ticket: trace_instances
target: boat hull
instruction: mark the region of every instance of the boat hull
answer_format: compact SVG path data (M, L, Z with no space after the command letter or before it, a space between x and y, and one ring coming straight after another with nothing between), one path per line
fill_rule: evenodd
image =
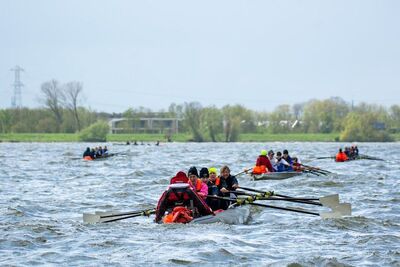
M238 207L230 208L224 211L220 212L215 215L209 215L196 218L189 223L202 224L214 223L235 224L241 224L245 223L248 219L250 214L250 210L248 206L242 206Z
M258 175L251 175L254 180L281 180L290 178L301 175L303 173L299 172L274 172L270 173L266 173Z

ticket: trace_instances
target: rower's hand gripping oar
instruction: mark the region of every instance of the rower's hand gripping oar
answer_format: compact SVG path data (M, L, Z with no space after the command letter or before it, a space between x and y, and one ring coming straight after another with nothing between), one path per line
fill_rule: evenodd
M135 217L142 216L149 216L154 213L155 213L155 209L146 209L148 210L144 210L135 212L130 212L114 214L102 215L96 214L92 214L84 213L83 216L83 221L86 223L93 223L91 224L98 223L104 223L116 221ZM108 213L103 213L106 214Z

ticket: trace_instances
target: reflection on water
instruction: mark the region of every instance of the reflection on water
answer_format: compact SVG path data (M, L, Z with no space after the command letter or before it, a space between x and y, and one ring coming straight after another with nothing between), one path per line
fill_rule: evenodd
M127 152L121 155L98 161L86 162L79 159L84 149L94 144L78 143L74 144L0 143L0 265L137 265L141 264L190 265L204 264L213 265L239 264L283 266L293 264L304 265L337 266L349 265L400 266L400 236L399 143L379 144L374 143L360 144L360 153L383 158L390 154L388 161L356 161L338 164L328 160L314 160L319 156L328 156L334 154L340 144L336 143L228 143L181 144L171 143L158 146L119 146L108 144L112 152ZM286 148L308 165L317 165L336 173L329 176L302 176L280 181L252 181L245 176L239 176L239 182L249 187L255 187L295 196L320 196L340 192L341 201L352 203L354 216L335 220L324 220L306 215L262 208L252 208L250 221L244 225L211 224L207 225L157 225L152 222L152 218L140 217L108 224L86 225L82 223L82 213L100 210L114 210L127 211L154 206L168 182L170 177L180 170L186 170L192 165L218 168L227 163L235 174L253 165L259 151L264 148L276 151Z

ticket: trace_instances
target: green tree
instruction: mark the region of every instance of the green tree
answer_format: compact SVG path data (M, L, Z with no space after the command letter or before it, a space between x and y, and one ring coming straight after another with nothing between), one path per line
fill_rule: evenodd
M200 103L196 102L191 102L189 103L185 103L184 106L184 123L187 125L191 132L193 136L193 140L196 142L203 142L204 140L203 133L202 135L201 128L201 123L202 111L203 109Z
M272 133L286 133L290 131L290 127L293 120L294 122L294 117L292 113L291 114L291 109L289 105L279 105L269 116L269 124L268 128L270 129Z
M222 133L223 127L223 118L222 113L219 109L214 106L210 106L212 107L207 107L203 109L201 121L203 126L208 133L209 137L210 137L212 142L216 142L219 141L218 138L218 133Z
M106 140L107 134L108 134L110 130L109 126L106 122L102 121L99 121L82 130L79 134L79 140L89 142L105 142Z
M235 105L233 106L227 105L222 108L225 142L233 142L238 141L240 132L242 131L242 124L248 123L254 125L254 120L253 120L251 112L241 105Z
M371 142L369 141L380 142L391 141L393 140L386 130L377 128L377 123L380 123L379 117L379 113L373 112L363 112L358 111L348 113L345 119L345 127L343 131L340 136L340 141L353 142L355 141L360 142Z
M343 120L349 112L349 106L343 99L335 97L325 100L313 100L307 103L304 108L303 122L304 128L306 132L315 133L321 132L322 133L328 133L340 131L343 129Z

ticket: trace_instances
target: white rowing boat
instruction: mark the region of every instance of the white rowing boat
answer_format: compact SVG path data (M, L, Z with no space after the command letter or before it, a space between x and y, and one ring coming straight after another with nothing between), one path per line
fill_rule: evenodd
M281 180L290 178L301 175L303 173L301 172L297 172L293 171L291 172L274 172L261 174L257 175L251 174L251 177L255 180Z

